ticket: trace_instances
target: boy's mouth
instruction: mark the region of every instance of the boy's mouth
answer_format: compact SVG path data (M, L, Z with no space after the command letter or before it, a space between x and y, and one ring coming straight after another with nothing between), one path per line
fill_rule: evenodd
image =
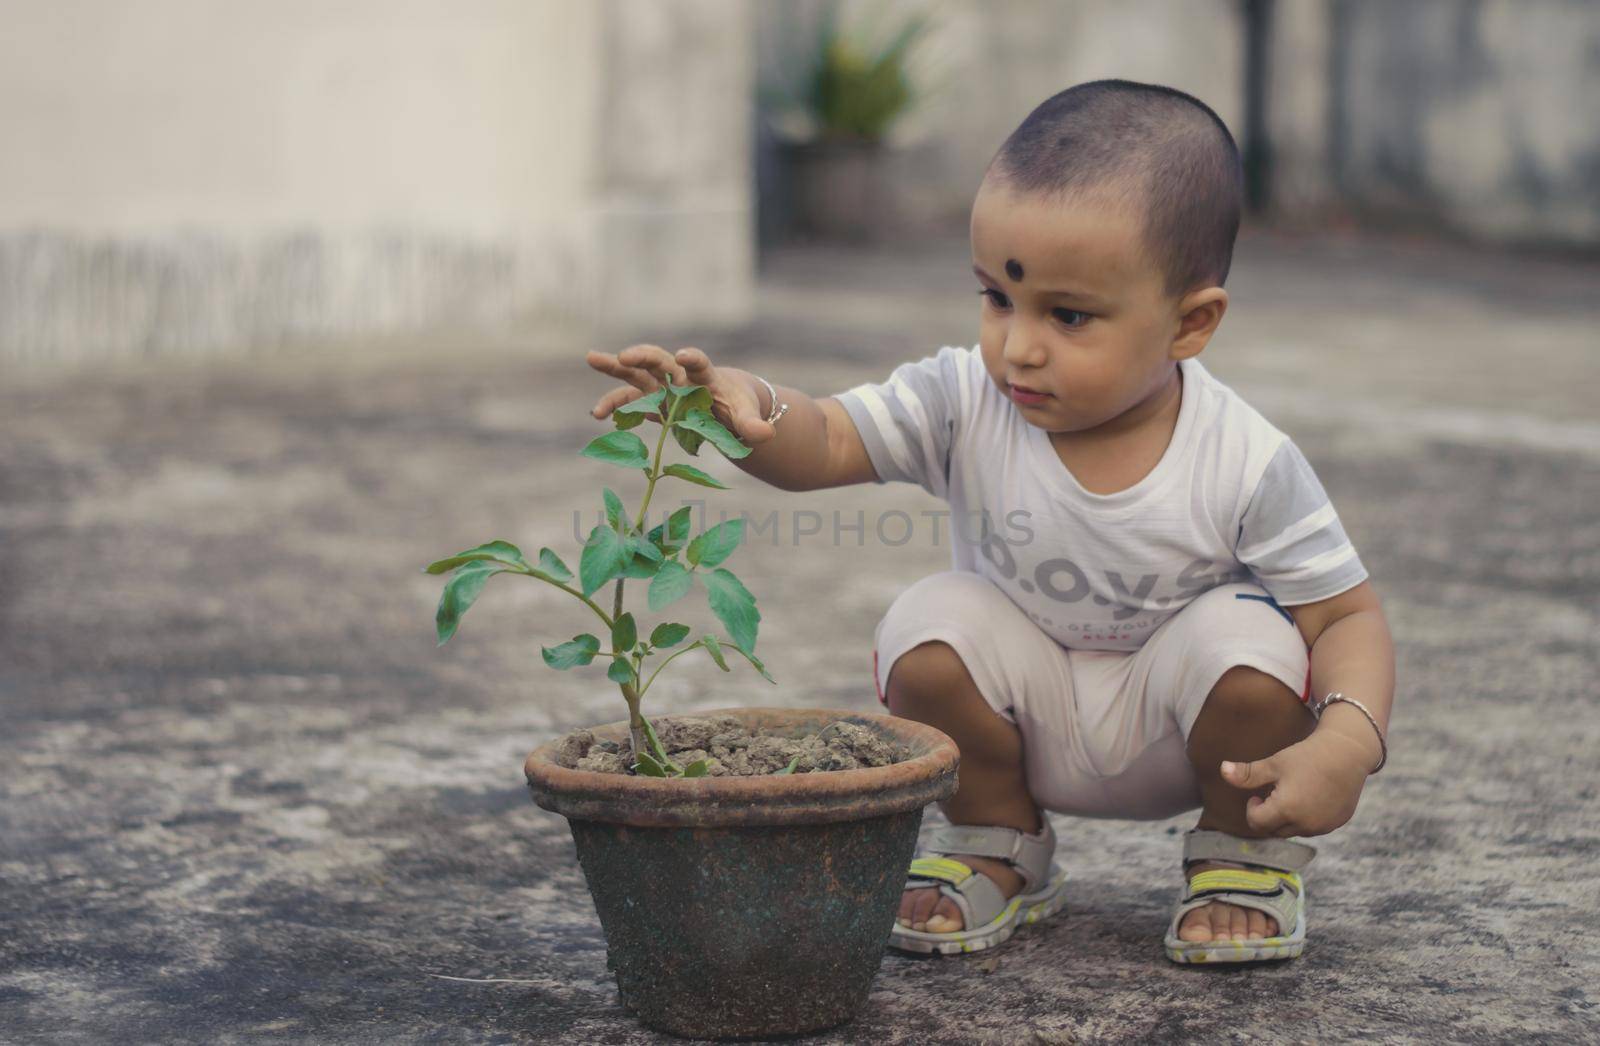
M1042 403L1050 398L1050 394L1012 383L1008 383L1008 393L1015 403L1026 405L1034 405Z

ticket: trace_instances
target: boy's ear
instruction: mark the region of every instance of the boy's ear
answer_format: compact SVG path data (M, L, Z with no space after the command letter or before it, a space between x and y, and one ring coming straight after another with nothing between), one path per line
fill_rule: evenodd
M1214 286L1193 291L1183 296L1178 305L1178 327L1169 355L1175 360L1190 358L1200 353L1219 326L1228 304L1228 294L1223 288Z

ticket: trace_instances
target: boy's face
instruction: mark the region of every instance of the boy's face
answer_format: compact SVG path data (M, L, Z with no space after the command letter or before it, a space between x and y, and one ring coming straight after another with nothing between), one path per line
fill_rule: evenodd
M1114 200L1087 194L1060 204L1039 196L1020 196L989 178L978 192L970 222L974 270L983 288L980 330L981 354L990 376L1032 424L1053 432L1079 432L1104 424L1147 400L1172 379L1173 360L1189 353L1173 347L1180 328L1179 300L1167 294L1162 271L1145 253L1140 219Z

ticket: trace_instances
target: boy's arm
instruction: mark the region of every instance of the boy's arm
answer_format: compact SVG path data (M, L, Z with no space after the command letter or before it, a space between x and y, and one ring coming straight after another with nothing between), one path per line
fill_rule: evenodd
M790 404L772 438L752 445L752 453L734 462L742 470L786 491L801 491L878 481L863 441L845 409L835 397L812 398L799 390L773 383L779 402ZM765 417L772 411L767 392L750 374L736 368L718 368L748 383L761 404L760 417Z
M1383 751L1373 727L1359 710L1343 701L1330 704L1310 737L1265 759L1247 763L1223 763L1223 777L1237 787L1253 790L1273 786L1267 798L1251 797L1247 807L1247 822L1259 831L1278 836L1325 834L1343 825L1352 817L1367 777L1380 760ZM1335 690L1365 705L1387 737L1395 680L1393 644L1379 600L1369 581L1364 581L1345 592L1325 600L1287 607L1310 648L1311 686L1309 698L1313 703Z
M1311 651L1311 699L1313 703L1332 691L1362 702L1387 736L1395 683L1394 653L1391 638L1380 602L1369 580L1331 599L1286 608L1293 616ZM1376 766L1383 753L1371 724L1355 707L1337 701L1325 710L1317 730L1335 732L1362 747L1372 757L1367 765Z
M787 491L802 491L878 480L861 437L843 406L833 397L815 399L795 389L774 384L780 401L790 406L777 427L765 421L772 408L765 386L740 368L714 366L699 348L684 348L673 354L655 345L634 345L615 355L591 351L586 360L592 368L627 382L630 387L616 389L602 397L591 413L602 419L622 405L657 389L665 380L706 386L713 398L713 414L751 448L751 454L734 462L743 471Z

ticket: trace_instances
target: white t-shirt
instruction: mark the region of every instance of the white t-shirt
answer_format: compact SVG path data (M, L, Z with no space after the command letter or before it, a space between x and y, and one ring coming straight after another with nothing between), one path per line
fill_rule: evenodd
M936 356L900 365L883 384L864 383L837 396L858 428L880 481L911 481L949 503L953 567L986 576L1059 643L1069 648L1126 651L1138 649L1156 628L1199 594L1224 583L1253 579L1281 606L1303 604L1335 596L1368 577L1314 471L1292 441L1193 359L1181 360L1182 400L1171 442L1155 468L1131 488L1105 495L1086 491L1059 459L1044 430L1031 424L989 377L977 348L944 347Z

